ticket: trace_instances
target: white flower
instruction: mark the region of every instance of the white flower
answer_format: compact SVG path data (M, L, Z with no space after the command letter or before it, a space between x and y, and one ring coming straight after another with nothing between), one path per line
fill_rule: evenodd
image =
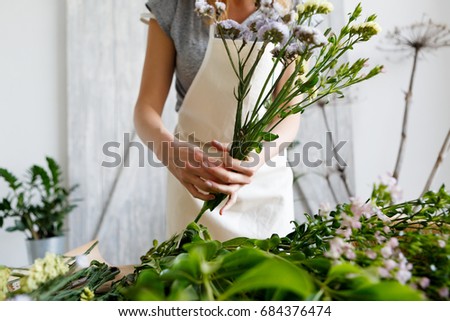
M210 16L214 15L215 11L214 7L210 5L205 1L207 0L196 0L195 5L195 13L196 11L198 15L202 16L206 16L210 17Z
M58 276L66 274L69 270L69 266L65 261L63 257L57 255L52 253L47 253L43 259L36 259L29 271L29 274L26 279L26 286L27 290L31 291L36 289L42 284L57 277Z
M224 12L225 12L226 8L226 4L225 3L220 1L216 1L215 4L216 9L216 13L219 15Z
M441 248L445 248L446 246L446 242L443 240L438 240L438 246Z
M303 3L305 4L300 4L296 7L299 13L308 12L314 12L320 14L326 14L332 12L334 8L332 4L328 1L324 0L308 0Z
M378 34L382 32L381 28L378 23L377 23L373 21L368 21L370 22L364 22L359 24L355 24L350 27L351 32L358 34L366 38L370 38L370 37Z
M433 264L431 265L430 266L430 270L433 272L435 272L437 269L435 265Z

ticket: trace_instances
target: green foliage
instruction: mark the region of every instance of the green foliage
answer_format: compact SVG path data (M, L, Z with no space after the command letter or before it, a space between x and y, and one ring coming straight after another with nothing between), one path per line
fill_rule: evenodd
M308 222L303 224L294 223L294 231L283 237L274 234L271 238L260 240L241 237L222 242L212 240L205 227L192 223L180 234L152 248L141 258L142 264L138 266L127 284L116 290L128 300L389 300L443 300L442 291L449 287L449 246L447 242L449 231L450 196L443 186L438 192L429 192L420 199L394 205L388 196L389 190L382 186L374 186L373 198L366 203L341 204L328 213L319 212L320 215L308 215ZM350 223L355 224L347 238L342 233ZM334 255L336 244L349 251ZM425 277L429 279L429 284L422 283ZM389 246L392 253L385 252Z
M76 206L69 199L71 193L77 186L68 189L63 186L60 167L54 159L46 157L47 168L38 165L34 165L30 167L24 180L20 181L17 177L4 168L0 168L0 178L3 178L8 185L10 190L8 194L0 201L0 227L3 227L6 218L14 219L12 226L5 229L10 232L19 231L25 233L29 239L40 239L63 235L64 231L64 221L66 217Z

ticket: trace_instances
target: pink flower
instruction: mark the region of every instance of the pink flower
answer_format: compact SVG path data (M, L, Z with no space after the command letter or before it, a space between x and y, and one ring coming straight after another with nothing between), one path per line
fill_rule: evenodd
M388 258L392 256L393 254L392 248L390 246L386 246L381 249L381 253L384 258Z
M363 214L366 218L370 218L373 214L373 206L370 204L365 202L360 198L350 198L351 204L351 210L355 217L359 219Z
M395 260L390 259L388 260L386 260L384 264L386 269L389 271L392 270L398 266L397 262L393 261Z
M445 248L446 244L447 243L443 240L438 240L438 246L441 248Z
M430 284L430 279L426 277L422 277L419 282L419 284L422 289L426 289Z
M445 299L449 297L449 291L448 287L443 287L438 290L438 293L440 297Z
M379 267L378 270L378 274L379 272L380 277L385 278L390 278L391 276L388 270L382 267Z
M372 250L367 250L365 253L368 258L372 260L375 260L377 256L376 252L375 252Z
M412 274L410 271L406 270L399 270L396 275L396 279L402 284L404 284L411 278Z

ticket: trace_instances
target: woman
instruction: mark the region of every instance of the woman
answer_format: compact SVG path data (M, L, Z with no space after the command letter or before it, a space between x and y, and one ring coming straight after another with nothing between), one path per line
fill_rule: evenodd
M213 39L213 33L209 32L210 26L194 12L195 0L149 0L146 5L153 15L149 25L147 50L143 71L140 93L135 108L135 125L139 136L145 142L151 142L149 146L160 160L166 165L169 171L167 203L167 231L169 235L181 231L197 215L204 201L214 198L213 192L229 194L228 200L211 213L207 212L200 222L207 227L214 238L220 240L241 236L264 238L276 233L283 235L291 231L291 222L294 218L292 194L292 172L286 165L286 158L280 155L280 147L294 140L299 124L299 115L287 117L274 131L280 138L252 161L242 162L228 156L226 146L231 142L236 106L233 90L237 83L222 45ZM179 119L175 135L167 130L160 117L171 85L174 72L176 73L177 107ZM254 0L227 0L227 18L242 23L257 13ZM208 142L219 151L220 158L209 158L202 146L208 146ZM254 99L261 85L255 75L249 100ZM272 67L270 56L266 56L262 72Z

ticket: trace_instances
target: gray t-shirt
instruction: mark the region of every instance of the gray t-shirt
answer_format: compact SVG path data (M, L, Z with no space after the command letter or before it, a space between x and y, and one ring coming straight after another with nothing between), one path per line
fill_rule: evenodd
M203 61L208 43L209 33L209 26L194 12L195 4L195 0L149 0L146 4L147 8L152 12L161 28L173 41L176 51L176 83L177 101L176 110L178 111L189 88Z

